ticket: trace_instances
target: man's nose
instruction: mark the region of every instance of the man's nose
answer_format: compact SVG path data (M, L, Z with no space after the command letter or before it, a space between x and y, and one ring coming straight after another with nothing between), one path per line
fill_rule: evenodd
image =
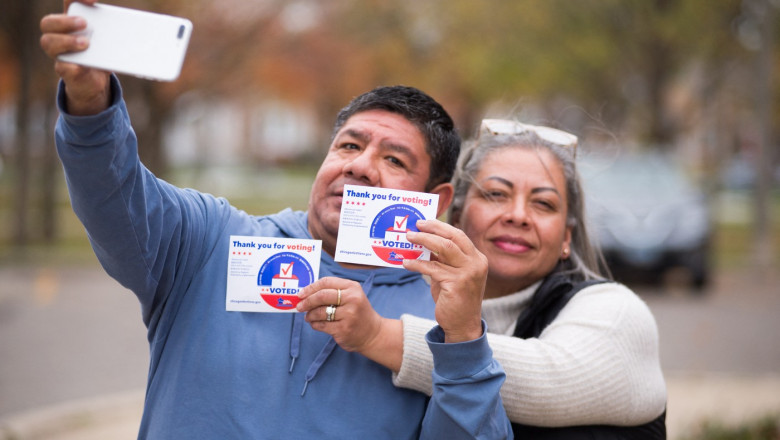
M362 183L366 185L374 186L378 184L380 172L377 156L370 147L365 149L358 155L352 158L344 167L344 172L346 175L358 180Z

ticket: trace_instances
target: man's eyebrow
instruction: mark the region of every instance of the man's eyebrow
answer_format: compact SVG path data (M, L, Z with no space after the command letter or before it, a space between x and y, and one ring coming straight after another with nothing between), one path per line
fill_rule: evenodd
M380 144L382 149L390 151L400 155L404 156L408 162L408 165L415 166L417 162L417 158L411 148L405 144L401 144L390 141L385 141Z
M382 141L379 146L384 150L388 150L397 154L402 155L406 158L408 165L414 167L417 163L417 159L413 151L409 146L391 141ZM337 136L345 136L353 138L365 144L369 143L371 140L371 135L367 132L353 128L347 128L340 134Z
M346 128L339 136L345 135L356 139L362 142L367 143L372 139L369 133L352 128Z

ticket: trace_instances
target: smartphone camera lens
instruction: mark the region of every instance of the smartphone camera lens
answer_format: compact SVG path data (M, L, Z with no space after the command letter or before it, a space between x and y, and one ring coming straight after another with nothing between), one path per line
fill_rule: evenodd
M180 25L178 32L177 38L180 39L182 39L184 35L185 30L185 26L184 25Z

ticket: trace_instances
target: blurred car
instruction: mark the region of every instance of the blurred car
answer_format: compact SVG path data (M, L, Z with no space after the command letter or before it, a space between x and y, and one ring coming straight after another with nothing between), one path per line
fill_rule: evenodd
M726 162L721 171L720 176L720 182L722 189L729 191L744 192L754 190L758 183L759 178L756 166L755 159L748 157L744 154L737 154ZM776 166L770 173L768 184L774 188L780 188L780 166Z
M657 282L664 281L666 271L681 267L687 269L691 285L698 291L702 291L709 281L711 268L709 255L712 236L711 216L706 195L702 188L694 184L679 166L664 156L653 154L622 154L608 159L589 157L578 164L586 196L586 211L593 240L600 245L609 267L616 279L623 281L632 276L644 274Z
M737 156L727 163L721 173L721 184L724 189L738 191L751 190L755 185L757 179L756 176L755 166L742 156Z

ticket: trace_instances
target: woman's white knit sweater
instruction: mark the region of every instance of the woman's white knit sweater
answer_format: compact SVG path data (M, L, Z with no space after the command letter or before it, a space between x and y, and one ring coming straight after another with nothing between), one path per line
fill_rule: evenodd
M617 283L602 283L587 287L576 294L538 338L522 339L512 336L517 318L539 286L538 283L512 295L483 301L482 314L489 327L488 339L496 358L506 371L507 378L501 390L501 396L509 418L514 422L537 426L560 426L605 424L623 426L639 425L653 420L664 411L666 403L666 388L659 360L657 325L649 309L639 297L626 287ZM413 389L430 394L433 360L424 338L435 322L405 314L402 318L404 333L404 352L401 370L392 377L396 386Z

